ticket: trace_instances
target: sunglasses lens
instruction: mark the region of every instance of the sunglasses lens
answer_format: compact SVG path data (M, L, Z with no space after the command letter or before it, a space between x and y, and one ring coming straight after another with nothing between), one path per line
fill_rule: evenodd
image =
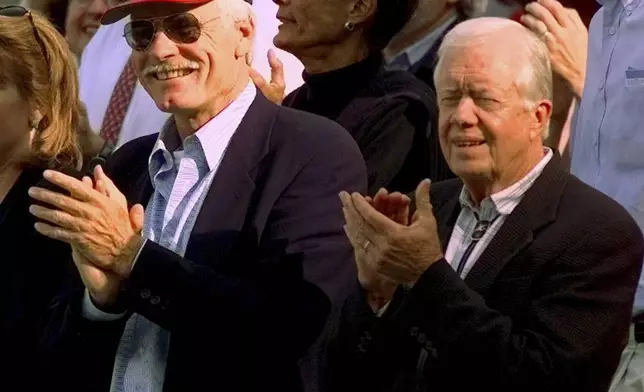
M144 51L149 47L153 40L155 35L155 28L153 22L146 20L130 21L126 26L124 35L128 44L133 50L140 51Z
M26 15L27 11L25 8L18 6L9 6L4 8L0 9L0 14L1 16L14 17L21 17L25 15Z
M163 21L163 29L170 39L178 43L188 44L196 42L199 38L201 34L201 28L198 19L193 15L189 13L183 13L181 14L173 15L165 18Z

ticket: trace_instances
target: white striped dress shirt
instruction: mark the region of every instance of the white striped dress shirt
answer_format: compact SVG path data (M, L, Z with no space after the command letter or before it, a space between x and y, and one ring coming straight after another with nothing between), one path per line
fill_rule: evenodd
M472 241L472 235L480 219L493 222L471 252L461 273L461 278L465 278L483 252L492 240L506 219L518 205L525 194L542 172L548 162L552 159L553 153L551 149L545 149L545 155L539 163L524 177L513 185L482 200L478 207L474 204L466 187L462 189L459 199L462 208L455 225L445 253L445 258L455 270Z
M235 132L256 96L256 88L250 82L240 96L221 112L181 143L173 119L169 120L159 136L149 160L149 169L154 191L145 213L144 237L182 256L185 252L190 235L204 199L213 180L226 149ZM128 321L117 351L110 391L115 392L162 392L170 333L138 314L133 314ZM94 320L105 320L114 319L114 315L108 315L95 308L86 295L83 310L85 317Z

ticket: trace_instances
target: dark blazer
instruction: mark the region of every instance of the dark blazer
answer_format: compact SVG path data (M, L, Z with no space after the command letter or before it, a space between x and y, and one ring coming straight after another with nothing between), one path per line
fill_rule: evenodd
M470 392L475 390L537 392L606 392L618 362L631 318L632 304L644 254L644 243L640 230L626 211L615 202L564 171L559 157L555 156L504 224L463 281L444 259L432 265L409 292L399 291L383 319L376 319L358 294L347 302L344 319L330 352L330 373L335 392L354 391L395 391ZM432 185L431 196L442 246L446 248L460 210L458 198L462 185L457 179Z
M28 211L32 199L27 194L29 188L36 185L42 178L42 169L30 167L23 171L0 205L0 264L2 269L0 275L0 377L4 390L38 391L43 389L47 382L43 373L46 367L41 361L42 356L38 346L49 302L53 299L63 283L72 265L67 261L72 249L67 244L52 240L39 234L34 228L35 219Z
M171 332L170 348L165 377L164 391L301 391L303 387L297 367L298 360L317 339L334 304L341 304L356 279L351 249L343 233L343 218L338 193L342 190L366 191L365 164L355 143L343 128L324 118L274 105L259 93L232 139L205 199L190 237L184 259L149 240L144 245L130 277L124 284L120 301L127 310L140 314ZM82 286L73 295L61 298L50 323L48 342L67 369L68 383L79 382L78 391L108 391L115 354L125 321L96 323L82 319L80 310ZM157 136L151 135L127 143L108 159L106 170L130 203L147 203L153 191L148 172L148 160Z

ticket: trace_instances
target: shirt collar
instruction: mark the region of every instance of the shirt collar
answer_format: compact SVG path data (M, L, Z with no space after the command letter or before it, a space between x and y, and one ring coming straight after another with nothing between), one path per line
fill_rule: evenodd
M509 187L502 190L484 199L478 208L472 200L469 192L465 186L462 189L459 198L462 208L467 208L477 213L482 220L492 220L498 215L509 215L518 205L527 191L537 179L553 156L553 151L549 148L544 148L544 156L536 166L525 176L520 180Z
M212 170L217 167L236 129L238 124L245 115L256 96L257 92L253 83L249 82L239 96L218 114L207 122L194 134L186 138L182 143L178 133L174 117L169 118L159 135L149 159L149 168L152 176L169 163L172 165L172 154L176 156L176 152L182 147L184 156L189 156L195 159L204 161L207 171ZM158 157L164 157L157 163Z
M455 11L445 22L433 30L422 38L392 57L392 61L402 55L407 55L409 62L409 66L412 66L421 61L428 52L440 38L443 34L458 18L458 15Z
M641 0L600 0L596 0L599 4L603 6L607 3L613 3L617 1L621 1L622 5L626 8L634 8L639 4Z

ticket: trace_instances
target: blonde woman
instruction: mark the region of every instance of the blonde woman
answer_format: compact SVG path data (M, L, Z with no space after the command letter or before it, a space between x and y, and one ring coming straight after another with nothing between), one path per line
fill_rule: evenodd
M71 252L69 247L62 243L50 240L36 233L33 219L28 210L30 202L28 188L41 181L43 169L81 168L82 154L78 135L87 133L87 123L82 105L78 97L77 74L74 57L64 39L44 17L18 6L0 7L0 264L2 269L0 274L0 377L7 390L48 390L40 382L47 383L42 364L43 355L37 350L40 331L40 323L53 296L66 274L67 266L57 260L66 260L58 254Z

